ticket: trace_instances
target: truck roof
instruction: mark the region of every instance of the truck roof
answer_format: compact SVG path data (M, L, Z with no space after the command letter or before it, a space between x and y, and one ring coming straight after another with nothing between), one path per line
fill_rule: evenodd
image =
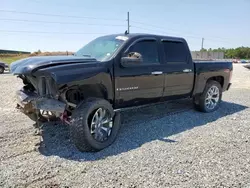
M161 35L150 34L144 33L133 33L127 34L121 33L123 34L119 34L105 35L108 36L122 36L130 38L139 37L152 37L163 38L172 40L176 40L185 41L185 39L180 37L176 37Z

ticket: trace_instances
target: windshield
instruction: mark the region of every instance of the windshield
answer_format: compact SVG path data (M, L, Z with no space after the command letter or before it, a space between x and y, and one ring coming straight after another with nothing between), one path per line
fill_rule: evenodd
M105 37L100 37L92 41L80 49L80 50L75 53L75 56L79 56L92 57L98 60L99 61L105 61L110 60L110 59L112 56L125 41L125 40L129 39L125 36L103 36Z

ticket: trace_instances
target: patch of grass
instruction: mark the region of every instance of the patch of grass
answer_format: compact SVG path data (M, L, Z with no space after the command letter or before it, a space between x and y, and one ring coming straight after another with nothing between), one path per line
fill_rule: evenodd
M1 61L5 63L10 64L15 61L21 59L28 57L29 56L20 55L20 56L6 57L0 57L0 61Z

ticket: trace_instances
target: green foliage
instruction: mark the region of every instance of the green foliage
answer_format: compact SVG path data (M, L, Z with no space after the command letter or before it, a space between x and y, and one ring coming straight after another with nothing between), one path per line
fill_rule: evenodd
M206 50L208 49L203 48L199 51L204 52L208 51Z
M232 48L228 49L224 48L213 49L209 48L207 51L207 49L203 49L200 51L205 51L220 52L224 52L225 54L225 58L233 58L246 59L250 59L250 48L248 47L239 47L234 49Z

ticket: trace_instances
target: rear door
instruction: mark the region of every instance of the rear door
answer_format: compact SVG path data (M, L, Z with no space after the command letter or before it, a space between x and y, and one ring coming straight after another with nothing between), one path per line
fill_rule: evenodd
M135 40L129 48L124 50L126 52L121 56L127 56L128 53L132 52L136 52L141 54L143 60L141 64L131 67L123 67L120 65L116 66L115 71L115 77L116 99L118 99L117 103L117 107L126 107L145 104L159 101L162 96L163 92L164 82L163 66L161 63L159 51L159 40L149 37L151 38L142 38Z
M191 56L189 52L189 49L185 40L179 39L174 40L170 39L162 39L161 42L162 49L164 56L164 60L165 66L164 71L165 81L164 88L163 97L172 98L177 98L190 95L192 91L193 87L194 77L194 64L193 64Z

